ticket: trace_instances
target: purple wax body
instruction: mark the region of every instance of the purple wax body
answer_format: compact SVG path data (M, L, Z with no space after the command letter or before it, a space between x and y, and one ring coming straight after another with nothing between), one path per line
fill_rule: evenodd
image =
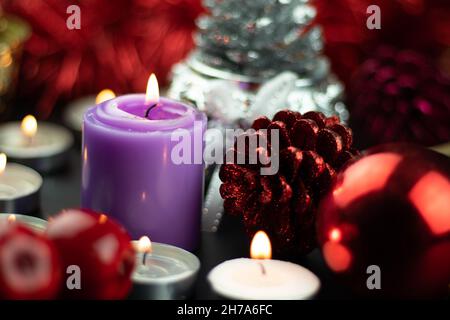
M135 240L146 234L153 241L170 244L193 251L199 244L204 171L203 163L193 164L194 152L203 152L203 136L206 126L206 116L193 108L178 102L162 98L156 107L150 111L148 119L143 116L149 107L145 102L145 95L140 94L122 96L108 101L91 108L84 114L83 134L82 206L86 208L104 212L122 223ZM192 164L175 164L171 159L172 148L180 142L171 140L171 134L178 128L186 129L190 132Z

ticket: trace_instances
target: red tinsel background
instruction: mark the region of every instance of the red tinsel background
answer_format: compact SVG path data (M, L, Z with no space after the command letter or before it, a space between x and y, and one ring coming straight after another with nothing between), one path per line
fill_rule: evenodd
M192 34L195 29L195 20L203 11L200 0L137 0L121 1L99 0L82 1L68 0L0 0L4 11L21 17L31 25L33 33L25 48L19 81L18 96L21 105L35 105L37 114L41 118L47 118L51 113L56 103L87 94L96 93L105 88L109 88L118 93L144 91L149 73L154 72L163 86L167 81L167 76L173 64L183 59L193 46ZM67 7L75 4L81 8L81 29L69 30L66 26L66 20L70 15L66 13Z

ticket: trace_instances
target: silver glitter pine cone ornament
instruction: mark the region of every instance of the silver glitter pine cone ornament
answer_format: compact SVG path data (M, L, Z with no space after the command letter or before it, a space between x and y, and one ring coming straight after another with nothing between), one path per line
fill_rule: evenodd
M240 126L243 122L249 124L260 115L271 117L278 111L288 106L291 110L300 112L319 111L328 116L337 115L345 122L348 118L348 113L342 101L343 87L330 72L329 64L326 58L321 55L323 44L322 34L319 26L313 23L317 11L308 0L205 0L204 4L210 13L202 17L197 21L196 48L185 61L175 65L169 95L173 98L190 102L207 113L210 118L226 126Z

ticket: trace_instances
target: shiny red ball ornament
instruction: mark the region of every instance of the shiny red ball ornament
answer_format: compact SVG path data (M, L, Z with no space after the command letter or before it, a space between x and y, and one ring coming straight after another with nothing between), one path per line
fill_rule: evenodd
M48 236L55 244L62 259L64 271L71 265L79 266L81 273L81 289L69 289L64 282L64 297L71 298L96 299L121 299L126 297L131 287L131 275L135 262L135 254L131 244L131 240L125 229L105 215L84 209L66 209L61 212L50 221L47 231Z
M44 235L38 234L26 227L18 223L7 223L0 225L0 299L23 300L43 300L56 298L60 290L61 276L60 262L56 248Z
M329 267L359 294L400 298L425 298L446 296L450 282L450 159L445 156L421 147L404 144L391 144L373 148L361 159L349 165L338 175L330 192L321 204L318 220L318 235L325 260ZM371 264L379 267L379 290L367 288L377 284L375 277L369 278L377 272L370 268Z

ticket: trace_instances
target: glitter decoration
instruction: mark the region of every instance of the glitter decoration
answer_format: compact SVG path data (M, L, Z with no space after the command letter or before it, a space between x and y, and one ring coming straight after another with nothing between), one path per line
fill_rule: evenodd
M262 165L229 163L222 165L219 176L223 183L219 189L224 200L225 212L242 217L245 228L250 238L259 230L265 230L272 241L275 253L292 257L310 252L316 244L315 222L319 201L328 191L335 175L347 162L359 153L352 148L353 135L350 129L341 124L338 116L327 117L317 112L310 112L302 114L284 109L275 115L272 121L265 117L257 118L252 126L256 135L270 135L271 130L278 129L280 138L279 171L276 175L260 175L260 169ZM257 149L261 153L265 152L260 145ZM235 147L232 151L236 157L238 153Z

